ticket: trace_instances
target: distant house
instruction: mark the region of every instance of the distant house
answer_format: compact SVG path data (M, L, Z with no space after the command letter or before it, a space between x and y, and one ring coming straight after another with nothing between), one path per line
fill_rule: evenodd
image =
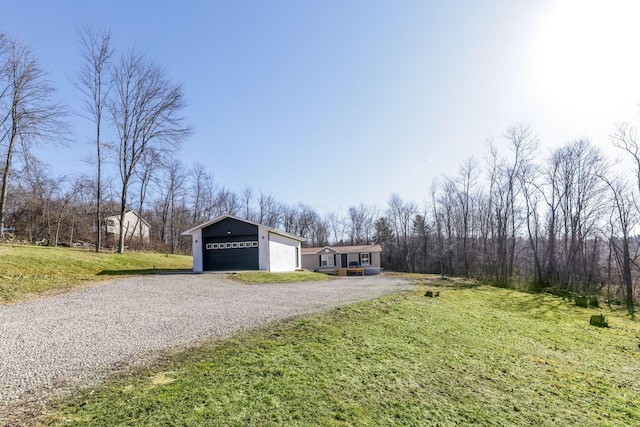
M185 231L182 235L192 237L193 272L217 271L263 270L273 272L290 272L301 268L301 245L306 239L292 235L265 225L256 223L229 215L224 215Z
M132 239L130 238L138 239L142 236L143 241L148 242L149 238L150 225L134 210L129 210L125 212L124 221L124 229L125 239ZM111 235L118 239L120 232L120 215L112 215L105 218L103 226L107 236Z
M302 248L302 267L308 270L333 274L346 274L346 270L351 269L361 269L364 274L369 275L381 273L381 255L382 249L380 245L361 245L359 246L331 246L308 248Z

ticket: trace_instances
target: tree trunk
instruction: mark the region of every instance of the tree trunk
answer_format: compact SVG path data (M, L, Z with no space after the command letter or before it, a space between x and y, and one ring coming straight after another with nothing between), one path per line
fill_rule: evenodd
M0 239L4 239L5 220L6 210L6 205L8 193L8 186L10 173L12 162L13 151L18 137L17 124L16 107L14 102L11 115L12 115L12 124L11 135L7 149L7 151L3 173L2 182L2 187L0 197Z
M126 210L127 192L128 186L128 182L124 182L121 194L120 219L119 228L119 232L118 253L124 253L125 243L125 230L124 225Z
M631 268L631 262L629 244L629 240L627 237L623 237L623 280L625 291L625 301L628 312L633 316L634 314L633 281L632 279Z
M101 212L102 208L101 199L102 198L101 191L101 169L100 152L99 131L98 129L97 156L97 183L96 206L96 221L97 225L96 230L96 252L100 252L102 244L102 217Z

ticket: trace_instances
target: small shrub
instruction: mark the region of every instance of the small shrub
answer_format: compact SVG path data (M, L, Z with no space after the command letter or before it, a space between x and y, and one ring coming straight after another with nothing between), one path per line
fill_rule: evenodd
M590 318L590 325L592 325L598 327L608 327L608 324L606 320L604 315L592 315Z
M589 301L587 297L585 296L575 296L575 305L579 307L586 308L588 307L589 303Z
M575 298L575 305L579 307L586 308L591 307L595 308L599 308L599 304L598 301L597 296L580 296L576 295Z

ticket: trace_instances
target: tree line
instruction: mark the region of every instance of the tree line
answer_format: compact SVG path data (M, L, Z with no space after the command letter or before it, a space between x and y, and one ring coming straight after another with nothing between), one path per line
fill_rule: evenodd
M602 150L585 139L571 141L548 152L541 152L537 139L529 127L520 125L507 128L501 139L502 152L493 140L487 141L487 156L484 165L470 158L462 162L457 174L443 177L432 184L428 207L421 211L411 203L391 198L386 213L376 224L376 230L384 230L388 244L397 249L388 253L390 263L408 271L435 272L445 275L461 275L476 278L500 286L524 285L532 289L548 289L586 296L605 295L608 300L623 303L633 313L638 272L640 193L640 152L635 129L627 125L619 126L612 135L615 158L608 158Z
M182 113L186 102L181 85L172 81L158 65L134 49L115 53L109 32L86 27L79 32L81 63L74 80L84 107L80 114L93 126L94 172L91 176L55 176L31 153L33 145L67 139L65 120L69 113L54 97L56 92L30 46L0 33L0 146L2 178L0 196L0 238L52 245L84 245L97 251L109 247L121 252L127 247L188 254L191 242L179 233L222 214L230 214L307 238L307 246L382 244L382 267L389 270L473 277L502 286L522 285L587 295L606 294L610 301L619 300L632 312L637 294L640 205L640 148L635 127L623 124L613 131L611 145L617 149L614 159L585 139L574 140L544 153L533 131L525 125L509 126L497 140L488 140L485 159L463 159L456 174L443 176L426 186L422 205L393 193L384 207L359 203L343 213L320 214L307 204L282 204L270 193L247 188L238 193L218 184L204 164L186 165L175 159L175 152L192 130ZM123 219L127 210L135 210L150 224L150 239L127 234L122 220L118 235L105 233L104 219L113 215Z
M148 171L155 165L166 164L192 130L182 115L186 102L182 86L169 78L161 67L145 55L133 48L122 52L113 52L110 32L87 26L79 31L81 62L74 79L83 108L77 114L87 119L93 127L92 145L96 148L93 163L96 167L96 177L76 179L65 177L52 179L42 172L46 167L31 154L34 144L61 142L69 137L66 125L67 109L54 99L54 89L31 47L19 40L5 34L0 34L0 141L3 151L3 174L0 196L0 238L16 226L7 226L10 218L16 224L30 216L16 217L16 209L31 209L24 204L16 206L26 194L32 206L36 194L47 205L58 192L56 203L62 206L52 220L48 213L45 241L57 244L63 216L76 196L92 181L94 226L96 235L95 247L98 252L102 247L103 219L114 209L120 219L117 248L120 253L125 249L125 214L132 201L132 189L137 186L142 204L150 178ZM116 175L105 182L104 169L107 163ZM40 239L32 226L27 228L30 239ZM102 203L109 199L117 200L108 207ZM53 232L50 223L55 223L57 231ZM102 194L108 187L112 194ZM28 194L29 186L36 191Z

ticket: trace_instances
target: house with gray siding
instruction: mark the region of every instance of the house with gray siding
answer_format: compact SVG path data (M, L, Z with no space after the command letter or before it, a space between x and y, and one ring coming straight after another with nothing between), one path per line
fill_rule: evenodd
M358 246L330 246L307 248L302 248L302 268L307 270L327 273L330 274L348 274L348 270L359 271L366 275L381 274L381 255L382 249L380 245L360 245Z

